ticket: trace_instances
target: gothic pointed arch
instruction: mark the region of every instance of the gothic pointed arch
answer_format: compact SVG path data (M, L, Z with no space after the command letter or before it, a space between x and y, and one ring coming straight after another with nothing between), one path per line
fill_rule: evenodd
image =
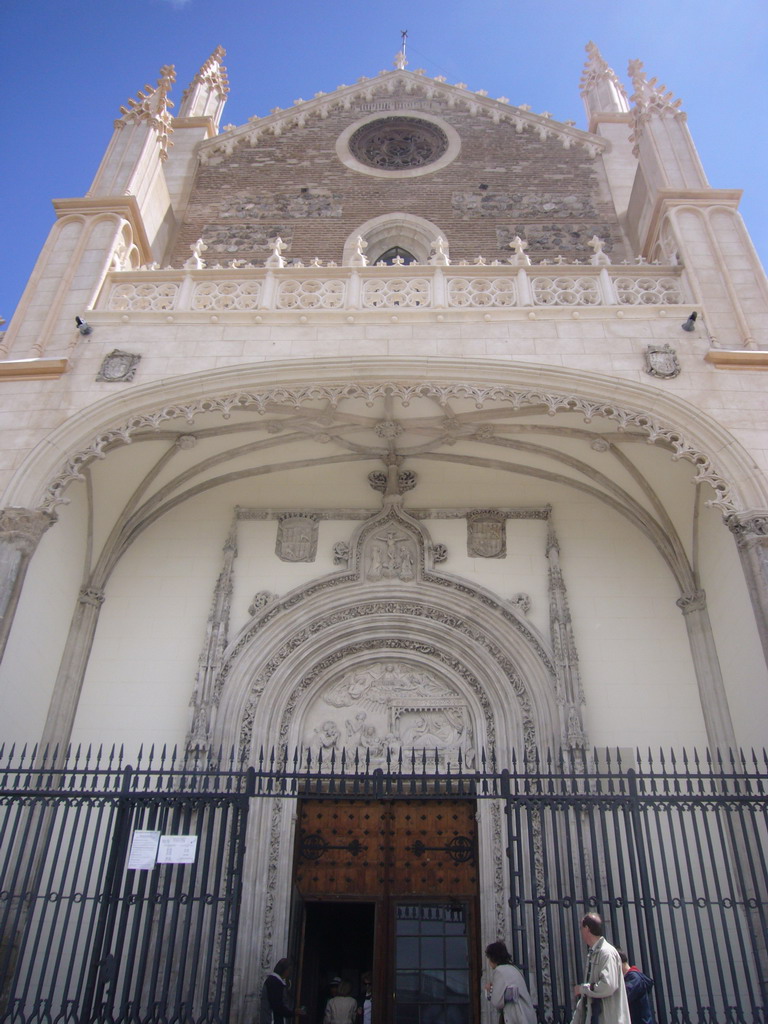
M343 261L344 265L351 264L361 237L365 243L365 254L370 264L375 264L384 253L393 248L400 247L411 253L417 262L427 264L434 244L439 237L443 238L443 249L447 256L449 247L445 232L437 225L416 215L400 212L395 212L375 217L363 223L350 234L344 244Z

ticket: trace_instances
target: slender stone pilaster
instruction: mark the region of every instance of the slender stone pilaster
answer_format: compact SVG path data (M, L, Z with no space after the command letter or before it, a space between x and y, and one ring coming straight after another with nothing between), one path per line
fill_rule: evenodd
M749 515L743 516L730 516L727 520L727 524L735 539L753 608L766 662L768 664L768 515Z
M736 739L708 611L705 591L697 590L678 599L676 603L683 613L688 634L709 746L712 750L729 751L736 749Z
M59 749L61 759L70 740L78 705L85 673L90 655L101 608L105 598L104 591L96 587L84 587L80 592L62 657L40 745L42 751Z
M582 755L586 748L587 739L582 720L582 708L585 702L580 676L579 663L571 615L559 557L559 545L551 520L548 525L546 552L548 564L548 580L550 619L550 627L556 672L556 698L561 717L561 738L564 748Z
M234 574L234 562L237 556L237 533L238 517L236 511L223 551L223 566L215 585L206 631L206 636L199 660L195 688L190 702L191 720L186 744L187 752L194 752L198 758L210 752L210 744L218 698L217 685L228 637Z
M19 508L7 508L0 511L0 660L2 659L30 560L43 534L56 519L51 513Z

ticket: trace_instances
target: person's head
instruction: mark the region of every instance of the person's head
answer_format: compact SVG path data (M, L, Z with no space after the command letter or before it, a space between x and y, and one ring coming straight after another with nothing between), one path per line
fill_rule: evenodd
M292 962L287 958L281 958L276 964L274 968L274 973L285 979L290 975L292 968Z
M334 976L330 982L330 989L332 995L337 995L342 979L338 976Z
M350 982L344 980L339 984L338 989L338 994L342 996L349 996L351 992L352 987Z
M485 954L491 965L495 967L501 964L507 964L511 963L511 957L504 942L497 941L490 944L486 947Z
M601 917L595 913L586 913L581 921L581 933L584 940L588 946L594 945L603 935L603 923Z
M627 974L630 969L630 967L627 955L622 949L617 949L620 959L621 963L621 967L623 974Z
M370 989L372 986L372 976L370 972L366 972L361 976L361 980L362 986L366 989Z

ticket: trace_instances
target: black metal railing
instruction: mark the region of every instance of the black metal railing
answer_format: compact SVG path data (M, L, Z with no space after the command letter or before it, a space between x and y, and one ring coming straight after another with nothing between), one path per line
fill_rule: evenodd
M528 754L500 767L492 753L446 765L439 751L391 751L381 758L363 750L333 751L327 757L300 750L262 750L251 766L234 756L141 752L130 766L115 749L108 752L0 753L0 1024L159 1024L213 1024L240 1019L240 1008L231 1004L249 802L261 798L468 799L496 804L502 813L509 885L510 949L528 978L540 1021L567 1024L572 1011L571 989L584 970L578 923L585 910L597 910L605 920L608 937L655 979L654 999L659 1024L765 1024L768 1001L768 760L765 755L676 753L555 756ZM196 849L190 863L158 863L151 870L133 866L136 834L195 837Z

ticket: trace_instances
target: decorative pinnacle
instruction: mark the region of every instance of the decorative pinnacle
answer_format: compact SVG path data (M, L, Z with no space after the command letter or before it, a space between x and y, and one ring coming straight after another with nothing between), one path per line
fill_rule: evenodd
M116 128L131 121L145 121L156 130L160 147L160 160L166 160L168 155L168 148L172 143L169 136L173 133L171 110L174 105L169 98L169 93L176 78L174 65L164 65L160 70L161 75L155 87L144 85L144 91L138 90L137 99L129 98L127 107L120 106L121 117L115 122Z
M176 78L174 65L163 65L160 70L160 77L155 87L145 84L144 91L138 90L137 99L129 98L127 107L119 107L121 114L126 118L132 115L138 118L156 116L166 112L174 106L169 97L170 90Z
M658 79L654 77L649 80L645 72L643 62L639 60L631 60L628 66L628 72L631 78L635 92L630 98L636 105L641 115L647 115L656 114L660 116L669 115L680 117L685 116L681 109L682 99L674 99L673 94L665 85L658 83Z
M600 99L604 103L608 100L612 100L611 105L606 109L615 109L627 113L629 106L625 90L617 75L604 59L596 45L590 41L585 48L587 52L588 58L583 70L580 82L580 94L587 103L591 93L595 93L601 85L607 88L607 97L604 91ZM595 102L594 97L591 102Z
M211 55L203 64L182 96L182 104L196 84L207 85L216 90L221 97L225 97L230 91L226 67L221 63L227 51L221 46L217 46Z

